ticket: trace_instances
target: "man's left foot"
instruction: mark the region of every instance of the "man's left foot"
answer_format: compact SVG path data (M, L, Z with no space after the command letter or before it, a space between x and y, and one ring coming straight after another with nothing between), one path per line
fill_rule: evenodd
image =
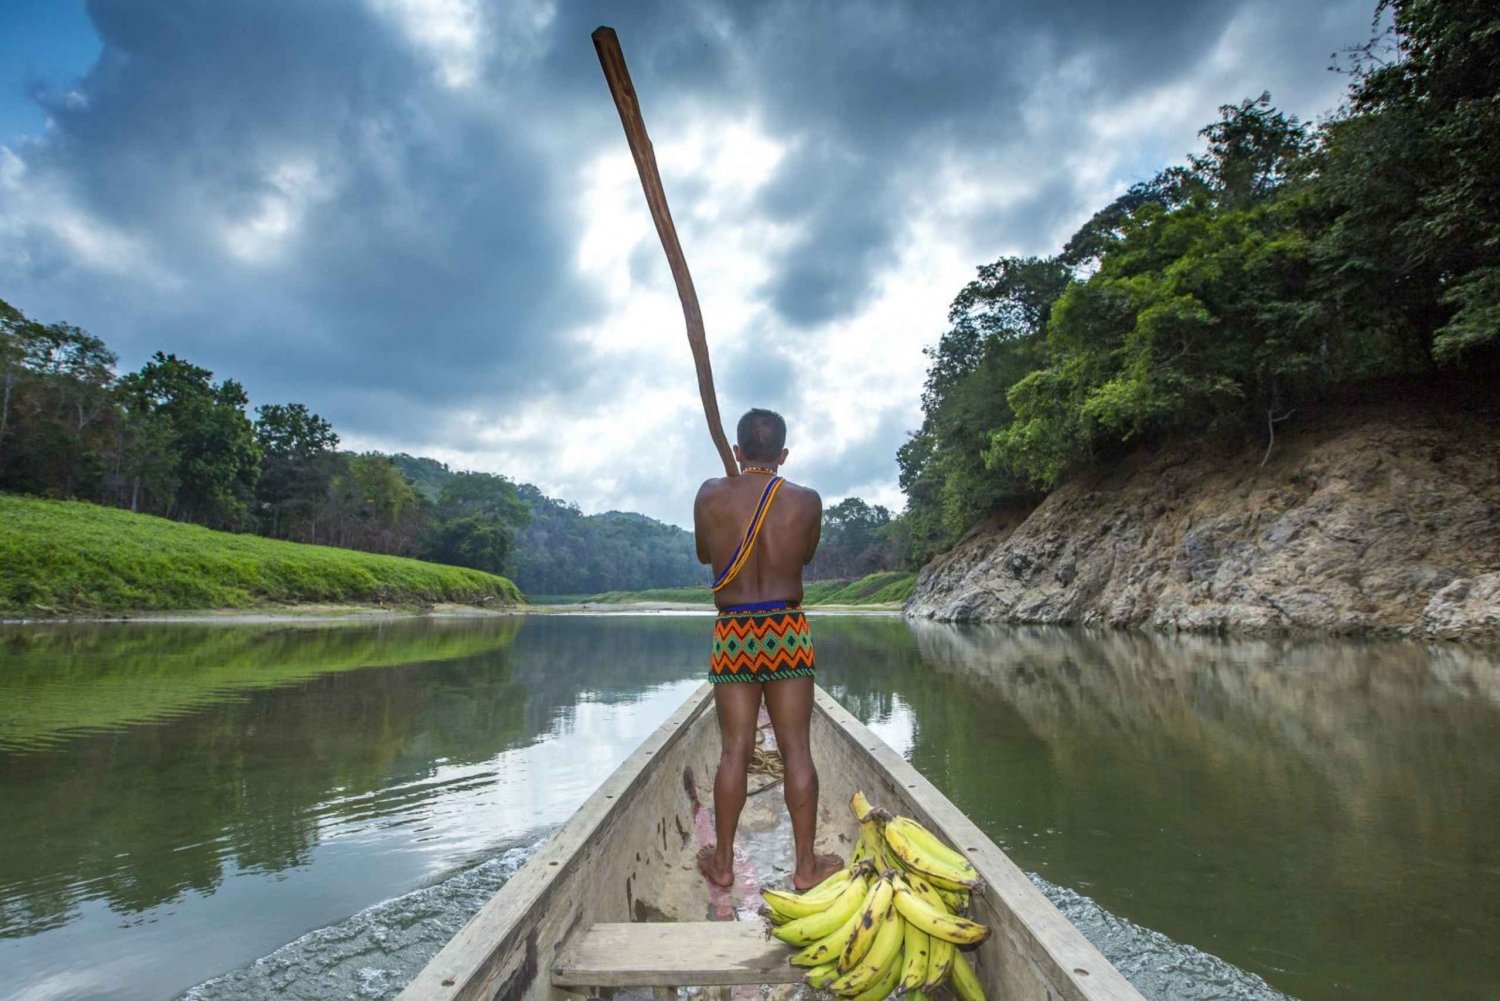
M845 860L837 854L828 853L815 855L813 865L808 873L798 872L794 873L792 882L795 889L800 892L810 889L845 867Z
M710 844L702 847L697 854L697 861L698 867L709 881L714 885L721 888L728 888L732 886L734 881L734 873L732 865L726 866L721 866L717 859L717 850L715 845Z

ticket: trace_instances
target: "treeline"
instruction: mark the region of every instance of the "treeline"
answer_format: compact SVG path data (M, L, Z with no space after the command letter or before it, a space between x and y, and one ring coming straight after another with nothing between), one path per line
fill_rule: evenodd
M952 303L949 328L930 355L921 426L898 453L909 556L920 561L950 545L980 514L1001 506L1032 504L1069 472L1123 446L1171 434L1254 436L1271 449L1277 428L1305 405L1350 384L1382 377L1451 373L1494 364L1500 332L1500 6L1478 0L1382 0L1378 13L1394 14L1392 30L1347 54L1351 85L1347 102L1329 122L1315 129L1273 108L1268 94L1221 109L1221 118L1201 131L1208 149L1130 189L1094 215L1053 258L1002 258L983 267Z
M229 531L420 559L507 575L528 593L564 593L700 583L705 573L695 556L690 532L638 515L619 512L585 517L576 506L545 497L539 489L491 473L454 471L430 458L341 451L332 424L301 403L267 404L247 412L248 397L242 385L170 354L157 353L137 371L116 376L117 357L100 338L67 323L40 324L0 299L0 490L43 497L86 500Z
M637 514L614 511L592 516L535 488L492 473L455 471L431 458L342 451L332 424L301 403L266 404L249 413L243 386L170 354L157 353L137 371L116 376L117 357L100 338L67 323L41 324L0 300L0 490L43 497L80 499L236 532L415 558L506 575L530 594L575 594L699 585L707 579L689 531ZM899 547L890 544L890 513L855 498L828 509L816 577L855 578L890 566Z
M515 543L506 574L528 595L578 594L657 587L679 587L702 583L707 573L697 561L692 535L686 531L639 514L615 511L585 516L576 504L549 497L532 484L521 484L514 489L520 514L505 521ZM456 478L476 475L452 472L443 462L402 453L388 457L421 494L437 502Z
M0 489L35 496L87 500L219 529L428 560L504 574L514 547L514 528L527 514L513 483L486 473L455 474L435 497L422 495L387 456L338 451L339 440L330 423L299 403L263 405L249 415L244 387L176 356L159 352L137 371L115 376L117 358L101 339L67 323L41 324L0 300Z

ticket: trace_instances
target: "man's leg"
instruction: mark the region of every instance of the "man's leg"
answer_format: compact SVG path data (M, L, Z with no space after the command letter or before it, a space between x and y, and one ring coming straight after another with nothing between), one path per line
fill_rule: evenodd
M835 855L816 855L814 850L818 795L818 778L810 751L810 720L814 697L814 681L809 676L765 682L765 699L784 766L784 793L793 828L796 858L792 885L800 890L812 887L843 866L843 860Z
M726 682L714 685L715 704L721 735L721 754L714 785L716 844L702 847L698 856L699 867L711 882L726 888L733 883L733 844L739 818L746 799L749 763L754 749L755 735L764 684L758 683Z

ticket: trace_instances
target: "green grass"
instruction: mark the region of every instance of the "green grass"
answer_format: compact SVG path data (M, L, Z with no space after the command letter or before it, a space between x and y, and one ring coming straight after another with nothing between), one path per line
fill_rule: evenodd
M893 571L872 574L854 581L823 581L808 583L804 589L804 604L809 606L824 605L890 605L903 603L910 596L915 586L916 576L914 572ZM614 604L639 603L671 603L712 604L712 592L706 587L609 592L593 595L535 596L531 599L538 604L574 604L591 603Z
M902 603L912 594L916 581L915 572L889 571L869 575L853 581L821 581L807 584L804 589L804 603L810 605L870 605Z
M210 609L258 607L288 603L352 603L423 604L442 602L497 607L525 600L508 579L479 571L331 547L300 544L224 532L82 502L41 500L0 494L0 610L14 613Z

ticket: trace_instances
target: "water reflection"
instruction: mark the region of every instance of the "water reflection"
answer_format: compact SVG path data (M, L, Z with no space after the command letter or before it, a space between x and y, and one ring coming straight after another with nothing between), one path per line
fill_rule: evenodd
M560 822L699 681L706 650L703 617L568 617L327 627L115 626L0 630L0 794L10 821L0 832L0 997L161 998L297 940L308 944L228 977L202 996L327 996L376 969L382 984L358 990L388 997L515 862L510 847L529 844ZM1027 870L1091 897L1106 910L1049 890L1154 999L1266 995L1171 941L1193 943L1304 999L1500 997L1500 673L1493 657L1477 650L1401 643L1183 638L1043 628L964 628L892 618L819 616L814 624L823 684L949 794ZM1166 934L1149 936L1120 917Z
M918 621L886 641L908 648L890 673L865 652L869 636L854 638L825 679L840 697L874 717L908 709L917 721L910 758L1028 869L1093 897L1109 910L1216 953L1300 997L1433 998L1500 994L1500 907L1500 667L1486 651L1409 643L1312 640L1233 640L1047 628L961 628Z
M0 832L0 940L0 997L161 997L268 952L308 929L414 887L558 824L696 686L703 622L660 620L640 624L623 637L599 621L506 620L461 623L401 622L370 628L134 626L93 630L3 637L9 657L0 720L13 750L0 753L0 792L11 821Z

